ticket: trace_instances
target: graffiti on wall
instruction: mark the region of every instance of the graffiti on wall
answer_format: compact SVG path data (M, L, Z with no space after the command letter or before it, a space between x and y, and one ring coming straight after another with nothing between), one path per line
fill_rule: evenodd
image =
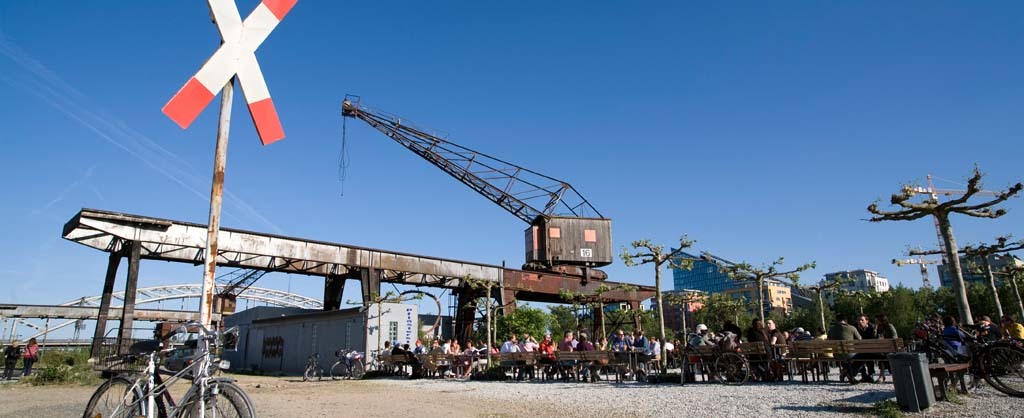
M283 356L284 346L284 339L280 336L275 336L271 337L263 337L262 354L264 358L278 358Z

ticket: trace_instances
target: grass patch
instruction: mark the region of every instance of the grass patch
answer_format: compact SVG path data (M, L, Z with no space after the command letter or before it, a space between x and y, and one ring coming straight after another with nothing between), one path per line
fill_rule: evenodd
M902 410L895 400L889 399L876 403L873 410L874 415L884 418L899 418L903 416Z
M99 382L99 378L93 371L88 361L89 355L89 350L85 348L66 350L48 350L40 355L40 360L35 366L31 375L21 379L21 384L37 385L57 385L68 384L91 385Z

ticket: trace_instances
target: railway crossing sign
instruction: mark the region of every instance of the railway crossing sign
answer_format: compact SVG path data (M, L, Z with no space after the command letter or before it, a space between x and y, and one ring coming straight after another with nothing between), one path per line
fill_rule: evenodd
M186 129L214 98L217 92L237 74L251 115L263 146L284 138L284 132L255 54L256 50L291 9L298 0L263 0L243 22L234 0L208 0L209 8L224 42L201 67L198 71L170 100L162 109L163 113L179 125L182 129Z

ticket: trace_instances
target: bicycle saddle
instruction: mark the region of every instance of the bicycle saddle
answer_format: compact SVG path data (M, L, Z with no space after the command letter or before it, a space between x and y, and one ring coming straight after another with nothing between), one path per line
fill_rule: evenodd
M159 351L162 343L158 340L141 340L143 341L138 341L132 344L129 349L130 354L135 355L143 355L158 351Z

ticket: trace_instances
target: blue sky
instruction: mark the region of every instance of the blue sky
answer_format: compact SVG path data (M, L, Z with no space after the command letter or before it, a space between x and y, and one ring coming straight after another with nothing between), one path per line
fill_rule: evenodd
M262 148L240 99L236 98L228 162L224 226L496 264L521 265L524 224L370 128L350 120L347 127L350 164L343 185L337 177L342 128L339 104L346 93L361 95L366 103L450 134L454 141L573 183L613 223L615 248L646 237L669 245L684 233L698 241L696 249L756 265L783 255L793 265L814 260L819 264L803 281L842 269L868 268L913 288L921 285L917 270L889 265L909 245L936 245L932 222L869 224L866 205L929 173L962 183L976 163L987 173L986 186L996 189L1024 179L1018 157L1024 117L1024 7L1018 2L806 2L767 5L762 2L669 3L573 2L354 2L301 0L257 53L288 138ZM184 132L159 111L218 45L219 39L204 2L0 2L0 123L4 127L0 171L5 187L0 259L0 301L52 304L100 292L106 256L60 238L61 227L81 206L205 223L217 114L213 104ZM959 241L976 242L1021 229L1021 198L1005 204L1011 214L994 221L954 218ZM201 269L147 261L141 268L141 286L200 281ZM319 296L321 280L302 276L270 275L260 285ZM614 280L653 284L650 268L628 268L619 262L605 269ZM245 16L257 2L239 1Z

